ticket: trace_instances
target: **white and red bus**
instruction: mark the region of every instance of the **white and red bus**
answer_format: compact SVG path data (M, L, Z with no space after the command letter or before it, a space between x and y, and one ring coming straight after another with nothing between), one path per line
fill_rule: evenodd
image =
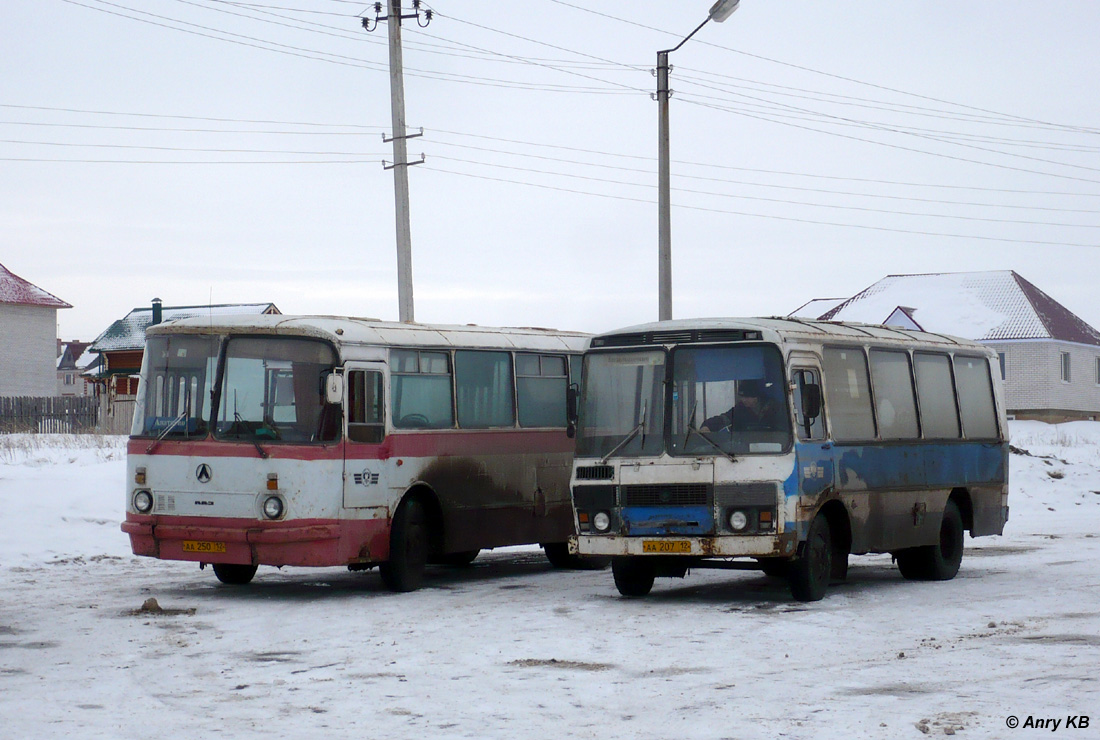
M460 565L471 562L481 549L539 542L554 566L578 565L565 543L574 530L569 488L573 443L567 432L567 387L578 379L585 334L547 330L386 323L365 318L273 316L191 318L149 327L128 456L126 521L121 525L137 555L210 564L221 582L248 584L260 566L344 566L359 571L378 565L385 584L396 592L417 589L428 563Z

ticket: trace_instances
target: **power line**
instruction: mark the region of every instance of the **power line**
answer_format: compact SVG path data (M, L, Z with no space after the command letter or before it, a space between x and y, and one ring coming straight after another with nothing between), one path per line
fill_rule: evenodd
M1094 184L1100 184L1100 180L1072 176L1063 174L1053 173L972 159L943 153L932 152L911 147L872 140L840 133L820 130L814 128L733 109L686 99L685 102L699 106L759 120L846 139L879 145L885 147L961 162L1006 170Z
M1005 243L1027 244L1031 245L1100 248L1100 244L1094 244L1025 239L924 231L867 225L833 222L770 214L764 214L679 204L672 204L675 208L730 215L735 215L791 222L849 228L922 236L930 236ZM653 206L653 200L573 189L528 182L460 172L424 165L422 169L429 171L509 184L515 184L560 192L588 195L610 199L640 203Z
M1096 133L1095 129L1072 126L1037 120L946 100L876 84L804 66L782 61L698 39L695 43L709 46L721 50L750 57L763 61L839 80L888 92L973 111L1006 119L1075 131L1090 133ZM630 25L668 35L677 35L665 30L632 21L561 0L548 0L553 3Z
M677 187L673 191L691 194L790 205L918 217L947 219L982 222L988 223L1099 229L1100 225L993 218L962 215L904 211L845 205L825 204L749 195L710 192ZM440 155L436 155L435 158L457 162L539 174L549 175L594 182L652 189L657 188L655 184L601 178L568 173L553 172L531 168L474 161Z
M0 103L0 108L58 113L191 121L233 124L289 126L325 129L319 131L215 129L141 127L69 123L8 121L3 123L15 125L34 125L78 128L219 133L246 133L288 135L320 135L361 136L367 133L387 131L389 127L309 121L297 121L115 111L94 109ZM962 190L1008 194L1054 196L1100 197L1100 193L982 187L949 183L931 183L855 177L773 169L744 167L686 160L673 160L677 165L789 177L927 189ZM435 128L434 133L530 147L642 162L656 162L656 157L540 142ZM519 152L483 148L488 151L519 156L535 156ZM352 129L349 131L335 131L331 129ZM751 183L755 185L768 186L763 183Z

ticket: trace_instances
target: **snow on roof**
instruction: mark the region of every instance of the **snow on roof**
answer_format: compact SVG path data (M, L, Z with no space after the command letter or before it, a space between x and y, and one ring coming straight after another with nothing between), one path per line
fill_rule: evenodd
M89 368L100 359L99 355L87 349L85 350L76 361L75 365L77 369L84 370Z
M52 308L71 308L71 305L12 273L0 263L0 304L7 304L36 306Z
M95 340L88 349L93 352L139 350L143 349L145 340L145 331L152 322L152 307L134 308L126 317L116 321ZM278 308L272 303L260 303L256 304L225 304L205 306L167 307L162 308L162 323L179 319L202 317L218 317L245 314L251 315L280 314Z
M950 334L980 341L1019 339L1050 339L1087 344L1100 345L1100 333L1053 299L1013 271L997 271L887 276L833 309L820 315L820 319L884 324L900 309L925 331Z

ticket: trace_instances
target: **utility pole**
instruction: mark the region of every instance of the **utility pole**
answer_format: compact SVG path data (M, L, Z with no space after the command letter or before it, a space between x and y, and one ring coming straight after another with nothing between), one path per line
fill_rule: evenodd
M656 72L657 82L656 98L659 109L658 146L658 222L659 321L672 320L672 279L671 238L669 98L671 94L669 86L669 53L679 49L710 21L723 22L737 9L740 0L717 0L711 8L707 18L673 48L658 51Z
M400 0L389 0L389 15L381 17L381 2L376 2L374 7L376 15L372 26L369 18L362 18L362 26L372 32L380 21L386 21L388 25L392 138L382 140L393 143L394 164L383 166L394 171L395 208L398 280L399 320L404 323L413 323L414 317L408 167L422 162L409 162L407 154L407 140L423 134L410 135L406 133L401 32L402 19L416 19L421 28L427 26L432 17L432 10L424 10L425 22L421 23L420 0L413 0L413 14L403 15Z

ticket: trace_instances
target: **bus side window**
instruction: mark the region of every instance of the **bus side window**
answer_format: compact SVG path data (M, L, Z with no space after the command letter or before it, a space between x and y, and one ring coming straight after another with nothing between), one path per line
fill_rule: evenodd
M916 405L912 375L909 364L909 357L907 352L872 349L870 353L872 379L874 383L875 397L880 436L883 440L917 439L919 435Z
M460 428L478 429L511 427L515 424L513 378L510 352L471 350L457 350L455 354L455 380L458 423Z
M820 380L816 369L801 369L794 371L796 386L793 400L795 409L797 430L800 440L819 440L824 438L824 412L821 402ZM813 406L816 401L817 413L813 415ZM808 417L807 411L812 412Z
M517 353L516 361L518 411L519 426L524 427L566 427L566 360L563 356Z
M348 440L355 442L376 444L381 442L385 436L384 423L385 419L384 410L383 380L381 372L355 370L349 373L347 406L348 412Z
M447 352L392 349L390 355L393 424L399 429L448 428L453 426L452 389L449 356Z
M824 349L825 400L830 412L830 424L833 438L839 441L862 441L875 439L876 433L872 411L868 371L865 357L862 348L844 347L829 347Z
M950 359L947 355L918 352L914 354L917 393L919 401L922 431L925 439L955 439L960 437L960 428L953 384Z
M954 360L955 376L965 436L970 439L996 438L998 431L988 359L981 357L969 357L955 355Z

